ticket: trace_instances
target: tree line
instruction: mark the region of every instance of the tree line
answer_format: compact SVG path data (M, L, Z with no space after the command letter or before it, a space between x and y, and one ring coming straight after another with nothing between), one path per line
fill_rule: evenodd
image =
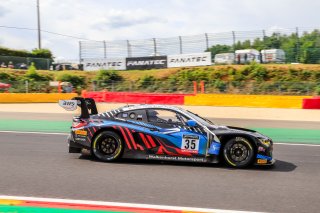
M32 51L22 50L17 50L4 47L1 47L0 45L0 56L7 56L24 57L38 58L53 59L53 55L51 51L48 49L33 49Z
M262 38L258 38L251 40L238 41L233 45L214 45L206 51L211 51L213 59L216 54L221 53L228 53L236 51L234 50L247 49L256 49L260 51L264 49L283 49L286 54L286 62L289 63L295 62L299 63L312 64L316 64L320 63L320 30L314 30L311 32L303 32L302 35L298 35L298 33L287 34L289 35L278 33L274 33L270 36L265 36Z

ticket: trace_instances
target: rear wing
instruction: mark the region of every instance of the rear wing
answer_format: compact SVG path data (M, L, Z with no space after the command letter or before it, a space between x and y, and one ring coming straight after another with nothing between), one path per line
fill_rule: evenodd
M75 97L71 100L59 100L59 105L63 108L68 111L73 111L77 109L77 105L78 106L82 109L81 110L80 118L85 118L83 119L90 118L90 115L93 115L98 114L97 108L94 99L90 98Z

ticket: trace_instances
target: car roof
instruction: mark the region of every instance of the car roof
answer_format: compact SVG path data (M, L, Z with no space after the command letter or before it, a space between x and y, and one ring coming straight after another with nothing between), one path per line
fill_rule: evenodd
M124 111L134 110L141 109L163 109L177 111L183 111L182 108L174 106L163 105L153 104L140 104L136 105L130 105L124 106L120 108L119 109L119 110Z

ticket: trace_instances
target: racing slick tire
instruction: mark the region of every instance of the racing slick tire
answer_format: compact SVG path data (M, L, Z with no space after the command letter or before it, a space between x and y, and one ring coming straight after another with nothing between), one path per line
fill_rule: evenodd
M254 158L254 151L253 146L246 138L242 137L235 137L231 139L224 145L223 152L223 157L226 164L231 167L239 168L243 168L248 166L253 162Z
M114 161L120 158L122 154L124 148L123 143L121 139L117 133L110 131L103 131L98 134L95 138L92 144L92 152L94 156L98 159L102 161L108 162L109 161Z

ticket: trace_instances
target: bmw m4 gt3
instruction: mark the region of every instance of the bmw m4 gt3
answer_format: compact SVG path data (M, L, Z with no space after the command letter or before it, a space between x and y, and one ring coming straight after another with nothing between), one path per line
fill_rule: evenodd
M268 137L262 134L252 130L242 128L227 126L220 126L213 123L209 120L184 109L178 107L163 105L130 105L102 113L98 113L94 99L76 97L72 100L62 100L58 103L67 110L75 110L78 105L81 109L81 116L74 116L68 143L70 153L80 153L82 149L90 150L93 155L98 159L102 161L112 161L122 158L179 161L203 163L216 163L223 161L229 166L239 168L246 167L253 164L258 165L273 165L275 161L272 156L273 146L272 140Z

